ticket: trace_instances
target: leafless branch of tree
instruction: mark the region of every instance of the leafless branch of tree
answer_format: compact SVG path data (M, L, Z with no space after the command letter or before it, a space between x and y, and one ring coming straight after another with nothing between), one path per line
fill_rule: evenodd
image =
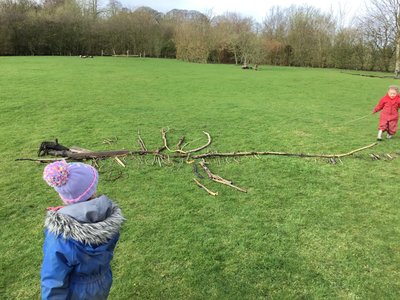
M257 158L264 155L270 155L300 157L311 158L327 158L331 164L336 163L336 159L342 158L375 146L377 142L342 154L309 154L284 152L264 151L224 152L226 153L216 152L208 152L194 155L192 154L205 149L211 144L212 140L211 136L208 132L203 132L207 137L207 142L201 146L183 152L182 147L184 137L181 138L176 146L177 150L170 149L167 138L167 134L168 130L161 129L161 137L163 142L163 146L155 150L148 150L139 133L138 142L141 150L124 150L102 151L92 151L78 147L69 148L58 143L58 139L56 142L42 142L38 154L39 156L50 155L64 159L71 160L91 160L95 167L100 159L113 158L117 164L125 168L125 164L122 159L131 156L154 156L153 164L157 164L161 167L166 161L170 163L170 159L181 159L190 164L195 164L194 173L198 175L196 163L198 163L205 172L210 180L230 187L245 193L248 191L233 184L233 182L211 172L207 165L206 158L231 157L252 156ZM30 158L18 158L17 161L36 161L46 163L56 161L61 159L47 158L32 159ZM217 193L211 191L195 179L197 185L203 188L211 195L215 196ZM165 149L172 153L162 153Z

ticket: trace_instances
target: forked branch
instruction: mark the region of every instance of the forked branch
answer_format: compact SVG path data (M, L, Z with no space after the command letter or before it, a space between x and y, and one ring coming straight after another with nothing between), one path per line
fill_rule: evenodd
M182 137L178 142L177 146L177 150L172 150L169 148L166 133L167 135L168 129L166 132L163 127L161 130L161 134L164 146L169 152L182 154L185 155L196 152L198 152L206 148L210 145L212 141L211 137L209 133L203 131L203 132L207 137L207 142L203 145L197 148L192 149L187 151L182 150L182 145L184 141L185 137Z

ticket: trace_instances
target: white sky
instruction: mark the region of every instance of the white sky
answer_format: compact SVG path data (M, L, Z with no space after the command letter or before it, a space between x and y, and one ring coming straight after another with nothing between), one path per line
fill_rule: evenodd
M340 10L345 12L345 18L349 19L360 11L364 10L365 4L370 0L302 0L298 1L292 0L215 0L150 0L146 1L142 0L120 0L123 5L129 8L133 8L141 6L147 6L164 13L175 8L179 9L196 10L204 13L205 12L212 11L213 15L220 15L227 11L240 13L243 17L253 17L256 21L261 22L264 18L271 7L275 6L288 7L292 5L299 5L306 4L320 9L324 12L328 12L332 9L337 14Z

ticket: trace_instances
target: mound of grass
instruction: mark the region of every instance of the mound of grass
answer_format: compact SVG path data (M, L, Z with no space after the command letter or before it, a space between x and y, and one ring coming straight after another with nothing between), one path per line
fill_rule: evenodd
M191 166L180 161L160 167L149 159L127 159L125 170L111 161L103 161L99 190L118 202L127 218L113 261L114 281L110 299L241 299L344 298L395 299L399 297L398 267L400 260L398 236L400 207L397 191L400 160L371 161L367 153L395 153L400 143L396 136L356 157L342 159L343 164L329 165L324 160L289 157L271 157L210 160L210 169L249 190L247 194L204 180L209 188L219 192L219 197L210 197L194 184ZM41 179L43 165L30 162L14 162L15 157L35 157L40 141L56 139L68 146L76 145L93 150L138 149L136 140L138 130L150 149L161 147L160 128L170 127L169 140L174 145L183 134L197 146L204 143L204 130L214 137L210 150L227 151L262 150L313 153L342 153L375 142L378 117L373 116L348 124L344 123L370 113L393 80L348 75L336 70L309 69L263 66L256 72L229 65L204 65L157 59L98 58L87 60L70 57L1 57L0 62L0 139L1 164L0 173L1 264L0 287L5 299L37 299L40 294L39 278L43 237L42 227L46 207L60 204L57 195ZM111 145L102 143L105 139L117 136L119 141ZM120 171L123 177L116 181L107 180Z

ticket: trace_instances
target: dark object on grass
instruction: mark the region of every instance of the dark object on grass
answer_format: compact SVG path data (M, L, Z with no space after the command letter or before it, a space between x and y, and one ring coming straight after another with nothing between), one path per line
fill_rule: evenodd
M400 79L397 75L393 76L394 75L379 75L367 74L355 73L345 72L341 71L341 73L347 74L350 75L361 76L365 77L378 78L387 78Z
M197 166L196 164L192 164L192 169L196 177L200 179L204 179L204 176L199 173L198 170Z
M56 137L55 142L50 141L46 141L42 142L39 148L38 152L38 156L43 156L49 154L50 149L51 150L58 151L69 151L69 148L62 145L58 143L58 139Z
M255 63L253 67L248 65L249 64L245 63L241 66L241 69L247 69L258 70L258 65L256 64Z

